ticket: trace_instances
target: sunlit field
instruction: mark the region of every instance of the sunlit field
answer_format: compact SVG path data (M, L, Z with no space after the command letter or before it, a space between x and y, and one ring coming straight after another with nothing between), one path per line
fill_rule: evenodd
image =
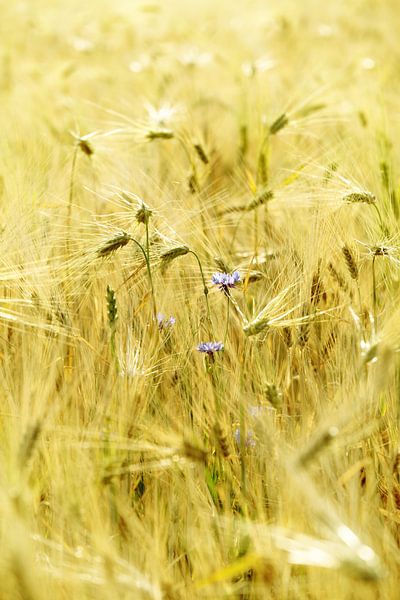
M400 587L400 450L399 427L400 361L400 84L399 7L396 0L351 0L324 3L316 0L176 0L0 1L0 600L184 600L228 598L242 600L397 600Z

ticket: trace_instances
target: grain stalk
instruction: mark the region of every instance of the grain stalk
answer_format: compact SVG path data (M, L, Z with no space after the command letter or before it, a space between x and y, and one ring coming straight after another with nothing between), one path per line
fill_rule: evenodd
M111 333L110 340L110 344L111 354L116 366L117 373L121 372L120 371L120 367L116 351L115 342L116 331L116 327L118 316L118 312L116 299L114 290L109 286L107 286L107 295L106 293L107 306L108 322L110 329Z

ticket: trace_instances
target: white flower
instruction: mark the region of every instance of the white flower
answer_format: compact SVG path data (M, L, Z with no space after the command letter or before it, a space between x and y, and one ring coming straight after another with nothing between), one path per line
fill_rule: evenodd
M201 52L198 48L194 47L189 47L183 51L183 53L179 56L179 60L182 64L186 66L197 67L205 67L211 63L214 59L214 55L210 52Z
M175 116L179 111L179 107L166 103L159 106L158 108L153 105L149 103L145 103L145 108L148 114L150 125L154 127L166 127L172 121Z

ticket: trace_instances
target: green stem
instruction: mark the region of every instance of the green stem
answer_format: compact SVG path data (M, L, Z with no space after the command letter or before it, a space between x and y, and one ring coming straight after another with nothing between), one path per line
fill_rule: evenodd
M149 229L149 218L146 218L145 222L146 240L147 267L152 291L153 299L153 306L155 313L155 319L157 316L154 292L152 277L150 265L150 250Z
M113 327L111 332L110 343L111 354L114 360L116 368L117 374L119 374L120 370L119 360L118 359L116 351L115 341L116 331L115 327Z
M157 310L155 296L152 276L149 257L142 245L134 238L131 235L130 238L139 248L143 254L145 259L147 270L150 285L152 298L154 318L157 319ZM147 238L147 240L147 246L149 243Z
M224 341L223 342L225 347L228 334L229 319L230 311L230 297L228 294L227 299L227 306L226 325L224 337Z
M258 267L258 209L257 207L254 211L254 251L255 263Z
M378 215L380 227L383 235L386 236L388 235L388 230L386 226L383 222L381 214L378 207L375 203L372 203L372 205L375 209Z
M211 383L214 397L215 407L215 413L217 422L221 417L222 408L221 401L219 391L215 361L214 357L209 360L207 356L207 369L211 379Z
M245 409L243 399L240 400L239 419L240 443L241 472L241 484L243 497L247 500L247 490L246 467L246 448L247 432L245 416Z
M74 148L74 152L72 162L70 179L69 192L68 216L68 228L70 228L72 212L72 208L74 189L74 184L76 164L78 151L79 148L77 143Z
M145 221L146 239L146 251L149 261L150 259L150 251L149 236L149 232L148 219L147 217Z
M359 306L359 314L361 326L361 334L364 342L365 340L366 342L366 334L363 327L362 322L363 316L362 318L363 312L363 311L360 286L358 281L356 281Z
M234 308L241 319L244 325L248 323L248 321L244 314L238 305L236 301L233 297L234 296L230 295L230 301Z
M193 254L197 260L203 284L203 291L205 298L207 310L207 314L209 322L212 324L211 318L210 307L209 309L208 295L209 291L207 287L205 279L204 274L200 260L198 256L193 250L189 250L189 253Z
M71 223L72 217L72 207L74 191L74 185L77 156L79 148L78 144L76 144L74 150L71 169L69 188L68 216L67 219L67 253L69 256L70 244Z
M378 333L377 332L378 321L377 320L377 302L376 283L375 262L375 256L374 254L372 261L372 272L373 294L373 304L374 326L374 334Z

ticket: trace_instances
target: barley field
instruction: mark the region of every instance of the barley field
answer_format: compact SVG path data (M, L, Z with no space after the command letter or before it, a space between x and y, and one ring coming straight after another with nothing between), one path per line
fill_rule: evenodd
M400 371L400 108L400 15L396 0L352 0L323 3L316 0L192 0L0 1L0 600L183 600L231 598L241 600L396 600L400 595L400 450L399 427Z

